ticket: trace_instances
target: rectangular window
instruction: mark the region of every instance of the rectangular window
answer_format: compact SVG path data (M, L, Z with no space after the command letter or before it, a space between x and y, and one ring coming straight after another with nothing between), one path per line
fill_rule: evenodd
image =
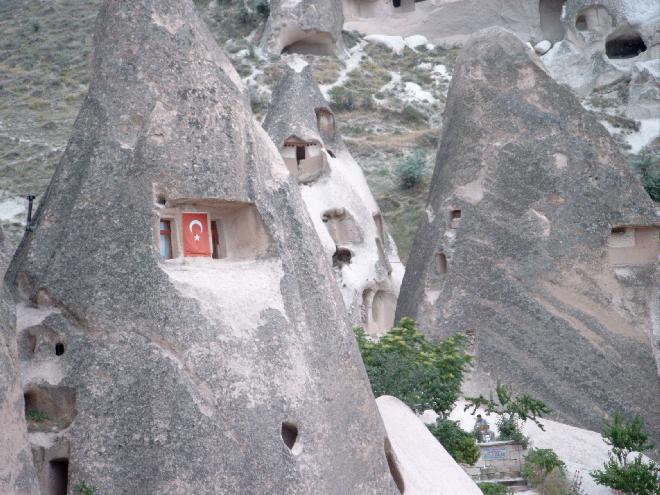
M214 259L218 259L221 257L220 254L219 231L218 222L214 220L211 223L212 245L212 256Z
M162 259L172 259L172 248L171 235L172 233L171 228L171 224L170 220L160 220L160 253Z
M305 148L305 146L296 146L296 157L297 161L301 161L305 159L306 155Z

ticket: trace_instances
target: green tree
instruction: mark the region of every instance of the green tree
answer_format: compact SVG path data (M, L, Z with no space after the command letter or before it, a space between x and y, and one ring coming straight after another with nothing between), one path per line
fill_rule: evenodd
M485 409L486 414L494 413L500 416L497 423L499 432L498 440L513 440L521 444L526 448L528 444L528 438L523 435L520 424L532 419L540 429L545 429L538 419L551 411L545 403L528 395L513 396L510 390L505 386L498 382L496 389L497 401L492 398L487 399L481 395L477 397L466 397L466 403L464 410L473 409L471 414L475 414L477 409L481 407Z
M448 452L457 462L472 465L477 462L481 454L481 452L476 442L475 436L464 431L460 426L458 422L439 418L435 425L427 425L429 430Z
M417 330L415 321L409 318L403 318L395 328L375 341L369 339L360 327L354 331L373 391L376 396L389 395L397 397L418 412L428 409L432 409L441 415L451 410L459 396L464 373L472 361L466 351L467 339L463 334L458 334L437 344L431 342Z
M649 436L644 430L643 422L639 416L635 415L631 420L626 420L622 413L616 412L613 416L612 422L605 421L602 431L602 436L606 443L612 447L608 460L600 470L596 470L591 473L592 478L598 483L630 495L660 495L660 466L653 461L644 462L642 452L652 449L654 445L649 442ZM634 452L638 454L630 461L630 457Z
M471 414L475 414L478 408L484 407L486 414L494 413L500 415L509 420L525 422L528 420L534 421L539 428L544 432L544 428L538 419L551 411L545 403L526 394L514 396L506 386L498 382L496 387L497 403L491 398L487 399L481 395L477 398L471 397L466 397L466 404L463 410L473 409Z

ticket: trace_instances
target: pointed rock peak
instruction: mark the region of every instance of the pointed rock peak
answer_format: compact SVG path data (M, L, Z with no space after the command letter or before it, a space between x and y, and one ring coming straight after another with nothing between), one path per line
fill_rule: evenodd
M101 493L210 493L218 490L228 493L395 493L382 444L384 433L337 285L297 188L287 179L281 155L254 119L236 73L195 12L191 0L105 0L97 24L90 90L72 131L70 140L36 216L35 231L26 235L13 262L9 276L23 302L31 305L29 314L19 314L18 328L51 345L37 346L38 358L27 352L21 363L31 403L58 404L49 413L58 427L50 467L66 483L69 456L76 460L73 473L85 473L85 482Z
M467 332L475 340L476 368L467 386L471 394L488 393L499 380L545 401L561 419L585 427L598 430L604 413L619 410L640 411L651 431L660 432L660 384L653 356L651 315L654 271L658 253L658 222L653 203L631 171L616 142L590 112L584 109L572 92L549 77L529 48L512 33L495 28L477 33L468 41L458 58L443 118L443 130L427 206L428 217L420 226L412 248L397 307L397 318L413 316L431 337L439 339L458 331Z
M315 81L311 66L307 65L300 68L287 65L282 77L273 91L269 108L264 123L264 128L278 147L282 147L289 137L304 142L317 143L334 152L341 146L341 141L337 134L334 114Z

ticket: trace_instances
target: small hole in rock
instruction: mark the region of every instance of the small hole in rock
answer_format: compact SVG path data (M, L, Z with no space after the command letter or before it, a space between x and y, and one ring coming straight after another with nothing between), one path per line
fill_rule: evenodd
M298 434L298 430L297 425L287 422L282 423L281 434L283 440L285 444L289 449L293 451L297 440Z
M167 201L165 196L163 195L158 195L156 200L157 204L161 205L165 205Z
M64 344L62 343L56 343L55 348L55 353L58 357L59 356L63 355L65 351Z
M336 251L333 255L333 266L340 267L346 264L350 264L352 259L352 254L350 250L345 248L337 247Z

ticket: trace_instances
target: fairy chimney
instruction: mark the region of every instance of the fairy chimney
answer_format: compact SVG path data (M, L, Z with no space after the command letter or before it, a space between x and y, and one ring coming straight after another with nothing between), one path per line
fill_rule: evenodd
M264 127L278 147L293 178L298 183L308 211L325 251L327 259L331 260L352 324L363 326L368 333L379 334L389 331L393 327L396 303L403 272L395 244L389 233L378 206L371 193L361 169L345 146L336 128L335 116L316 83L310 66L298 59L286 67L283 76L274 90Z
M462 330L475 336L476 367L465 393L489 393L499 379L546 402L564 422L599 430L603 416L618 410L642 414L650 431L660 432L660 384L652 351L651 317L655 265L658 254L658 221L653 204L605 128L584 108L570 91L550 78L531 49L508 30L494 28L480 32L469 41L458 58L445 109L442 137L424 219L417 232L399 297L397 316L418 318L421 330L436 340Z
M19 339L62 345L47 356L47 344L27 347L23 358L24 388L31 401L50 411L49 449L43 462L65 461L68 486L84 483L102 493L212 494L216 492L261 494L342 493L397 493L384 452L384 433L338 289L297 187L292 183L277 149L253 118L243 83L196 13L191 0L106 0L101 9L95 34L90 88L64 154L36 216L35 231L24 238L8 274L22 303L33 307L18 316Z

